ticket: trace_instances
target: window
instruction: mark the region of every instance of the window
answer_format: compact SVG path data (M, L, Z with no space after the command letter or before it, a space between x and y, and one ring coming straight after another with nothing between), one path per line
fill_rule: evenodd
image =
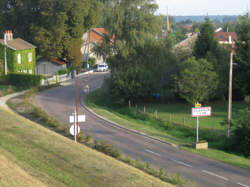
M28 62L32 62L32 53L30 53L32 52L28 53Z
M27 73L27 70L23 70L24 73Z
M29 72L29 74L32 74L32 69L30 69Z
M21 64L21 56L20 52L17 56L17 60L18 64Z

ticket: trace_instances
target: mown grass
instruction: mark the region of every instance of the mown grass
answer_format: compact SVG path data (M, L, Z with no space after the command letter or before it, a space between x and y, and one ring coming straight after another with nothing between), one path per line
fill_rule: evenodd
M212 109L212 116L208 117L200 118L200 124L199 135L200 139L207 140L209 143L209 150L193 150L191 147L192 143L196 141L196 119L191 117L191 109L192 107L184 103L160 104L161 103L151 104L142 104L134 105L130 108L127 106L118 106L112 102L107 88L105 87L99 89L87 96L85 103L97 113L112 121L116 122L126 127L140 131L152 136L174 143L186 150L198 153L204 156L218 160L240 167L245 168L250 170L250 159L245 158L241 155L237 155L236 153L226 152L224 148L226 141L226 124L222 125L227 118L227 105L225 102L219 103L211 103ZM239 110L248 106L248 104L241 102L233 102L233 119L237 116ZM144 111L144 105L145 107L145 114Z
M159 169L146 163L140 161L134 160L128 156L124 155L117 149L112 146L113 145L106 142L94 140L90 135L80 134L79 139L80 142L89 147L119 160L143 171L149 174L162 180L162 181L183 186L195 186L195 183L182 178L178 175L169 175L165 170ZM36 88L31 89L23 95L19 96L15 98L11 99L7 102L8 106L21 115L33 121L68 138L73 139L73 138L69 133L69 127L63 124L54 118L50 116L45 112L38 107L33 105L31 102L32 98L36 95L38 91L40 91L59 85L55 85L51 86Z
M7 168L6 170L0 170L0 184L7 186L9 186L13 184L19 186L39 186L43 184L47 186L170 186L170 185L159 180L136 169L114 159L80 144L76 144L71 140L49 130L13 113L0 109L0 114L1 118L0 125L0 152L2 156L0 158L0 167ZM11 164L6 166L6 162ZM27 180L21 178L25 176Z

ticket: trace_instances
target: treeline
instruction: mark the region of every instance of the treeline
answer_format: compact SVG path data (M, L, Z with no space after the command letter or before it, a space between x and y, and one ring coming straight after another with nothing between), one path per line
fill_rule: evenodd
M161 98L168 100L183 98L192 105L196 102L205 102L210 100L227 99L228 91L228 83L229 61L231 51L230 47L220 46L215 36L214 27L209 19L202 23L199 29L200 33L194 47L193 52L189 54L183 53L175 53L173 49L174 38L173 33L169 33L166 38L160 40L155 37L161 30L162 22L162 18L154 14L157 9L157 5L148 0L137 0L133 1L125 0L122 1L116 0L106 2L106 7L103 13L103 23L109 34L105 36L105 41L95 48L96 53L101 54L105 57L111 69L111 83L110 88L111 94L116 101L123 102L141 100L147 100L151 98L155 95L161 95ZM235 63L237 62L238 66L234 73L234 79L237 83L237 99L241 99L246 95L250 93L248 89L249 73L249 61L246 59L250 57L248 50L250 46L242 36L247 36L249 20L247 16L242 16L238 25L239 40L237 44L235 59Z
M83 33L92 27L98 24L100 18L102 6L101 2L97 0L23 0L0 0L0 31L2 34L6 30L13 30L15 37L20 37L36 45L38 50L39 55L48 58L61 58L79 65L82 59L80 52L80 48L82 43L81 38Z

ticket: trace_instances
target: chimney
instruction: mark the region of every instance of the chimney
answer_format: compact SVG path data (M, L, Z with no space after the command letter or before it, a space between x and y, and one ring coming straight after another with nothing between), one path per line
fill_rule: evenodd
M5 30L4 38L6 44L8 40L9 41L13 40L13 34L11 30L7 30L6 32Z
M232 38L230 34L229 37L229 44L232 44Z

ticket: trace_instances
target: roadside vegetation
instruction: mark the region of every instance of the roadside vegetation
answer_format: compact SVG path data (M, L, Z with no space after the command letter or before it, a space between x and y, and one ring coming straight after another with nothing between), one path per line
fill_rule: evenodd
M216 26L207 18L198 27L199 31L193 45L182 48L175 48L176 40L174 30L167 30L166 36L156 39L156 35L162 28L158 27L164 20L154 14L157 9L156 5L145 0L136 0L134 1L110 1L103 13L103 24L107 30L104 41L96 46L95 53L104 56L111 71L111 75L107 88L102 91L91 96L89 103L93 107L117 120L124 125L145 131L152 135L161 137L189 146L195 139L194 120L189 118L191 107L198 103L207 106L212 105L214 115L210 118L201 118L200 123L205 125L200 127L200 137L209 142L209 151L218 150L234 155L242 156L242 160L237 165L244 165L244 155L247 164L249 161L250 138L249 127L249 116L243 114L249 112L249 104L243 104L244 97L250 95L249 84L250 72L249 59L250 21L248 14L237 17L235 30L238 36L234 45L220 44L215 34ZM230 56L234 50L233 61L237 66L234 67L233 84L233 122L232 133L226 135L227 105L228 96L229 66ZM210 157L229 162L224 156L215 152L209 153ZM238 108L247 111L240 114ZM243 166L249 169L249 163L247 167ZM203 151L199 151L204 155Z
M162 181L172 184L176 184L182 186L195 186L195 183L194 183L182 178L180 175L176 174L172 175L168 174L166 170L152 166L148 163L145 163L140 160L135 160L127 156L122 154L119 150L113 147L110 143L103 141L98 141L94 139L90 136L86 134L80 134L79 139L80 142L88 147L96 150L112 157L127 164L139 169L152 176L158 178ZM7 103L9 107L21 115L55 132L68 138L73 140L73 137L69 133L69 126L63 124L54 118L50 116L45 112L38 107L34 106L31 102L33 97L40 91L59 85L51 85L51 86L36 88L31 89L23 95L9 100Z
M240 167L250 170L250 162L249 158L245 158L243 153L237 153L232 147L237 146L226 139L226 124L225 120L227 116L227 104L224 102L216 102L208 103L209 106L212 106L212 117L200 117L200 126L199 133L200 140L206 140L209 144L209 150L195 150L192 148L192 144L196 139L196 118L191 118L191 105L183 102L176 102L163 103L159 101L156 101L152 103L141 103L133 104L132 106L113 103L109 91L107 81L103 88L97 90L87 96L86 101L87 106L94 110L98 114L108 119L128 128L137 130L166 141L172 142L181 148L190 151L195 152L204 156L218 160ZM243 102L234 102L233 106L233 117L234 121L233 130L237 129L238 120L237 119L245 115L240 111L250 105ZM245 131L248 126L245 122ZM246 145L243 149L249 150ZM248 114L249 112L244 111L243 113Z
M0 127L0 185L7 186L93 186L171 186L171 185L145 173L85 146L75 143L69 139L64 137L13 113L0 109L0 117L1 115Z

